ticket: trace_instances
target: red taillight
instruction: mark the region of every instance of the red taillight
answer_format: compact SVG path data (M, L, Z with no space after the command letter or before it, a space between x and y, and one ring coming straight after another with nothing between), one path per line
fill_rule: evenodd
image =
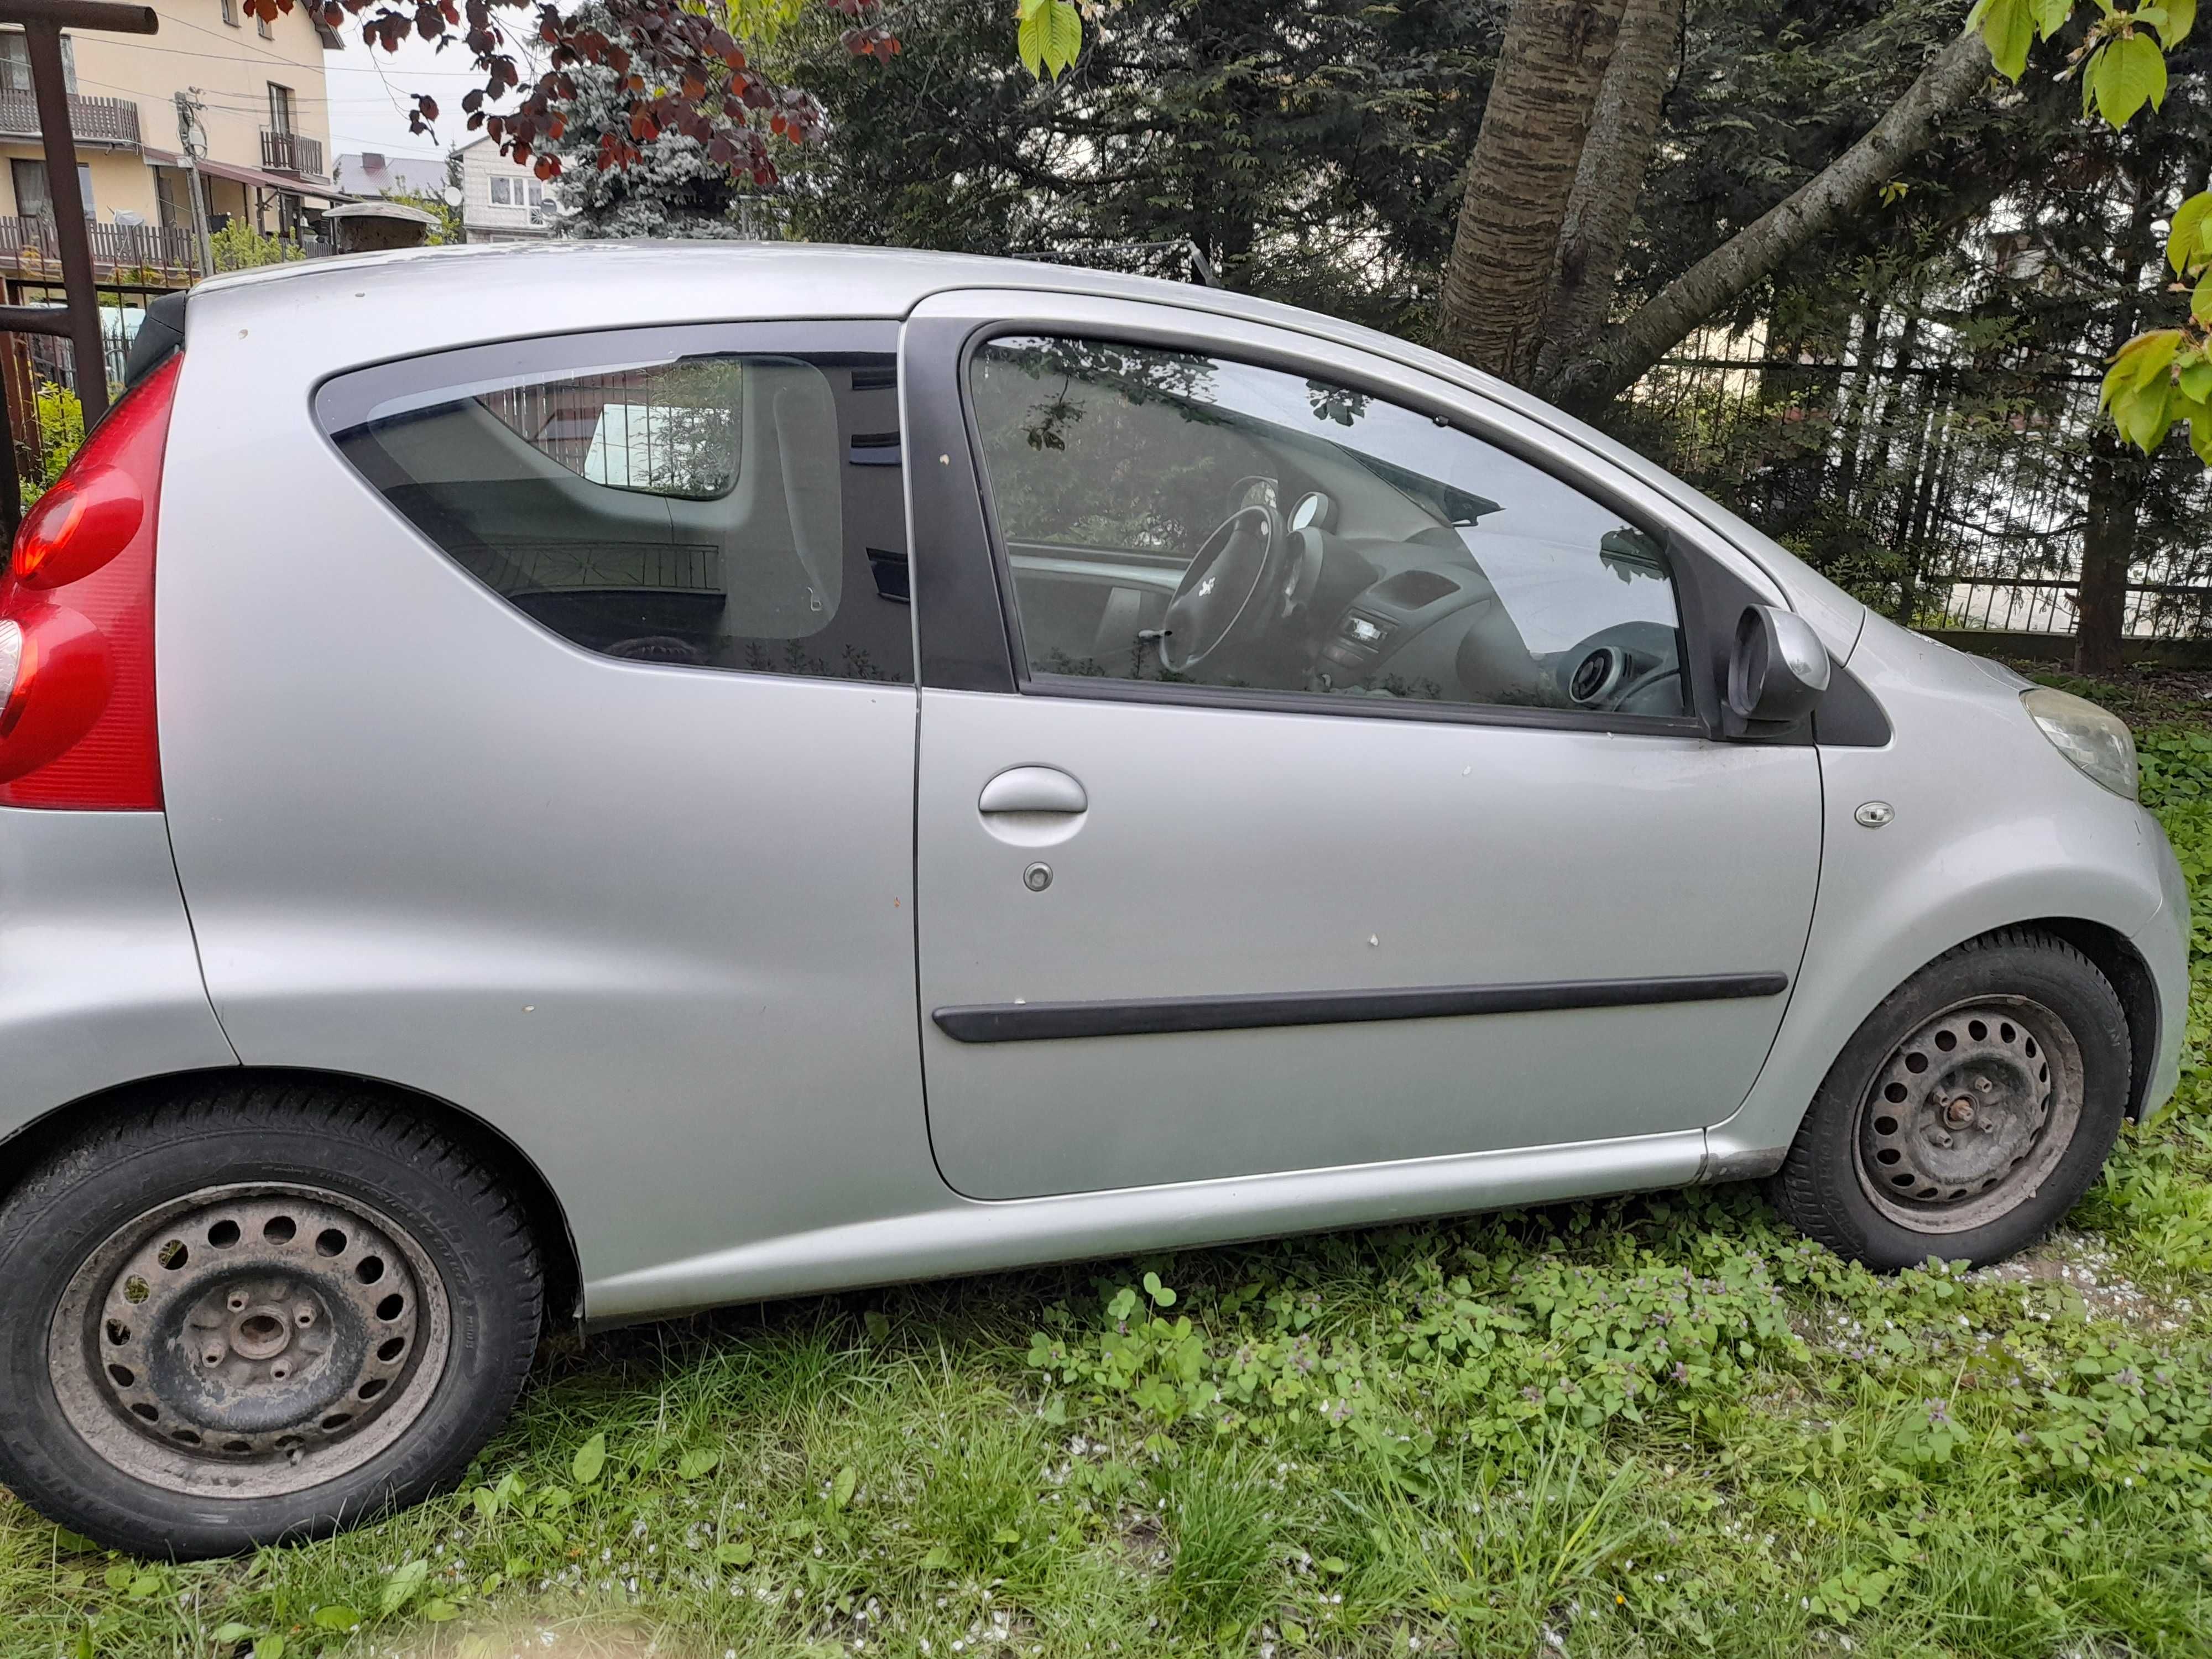
M157 810L161 804L154 690L154 564L157 501L179 355L153 374L112 410L25 519L0 581L0 806L89 810Z

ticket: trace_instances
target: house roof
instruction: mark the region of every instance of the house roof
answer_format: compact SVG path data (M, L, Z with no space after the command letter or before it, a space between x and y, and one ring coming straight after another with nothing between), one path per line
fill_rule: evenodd
M356 195L383 195L395 192L434 196L446 186L446 165L442 157L395 155L370 151L342 153L336 157L332 173L333 182L342 190Z

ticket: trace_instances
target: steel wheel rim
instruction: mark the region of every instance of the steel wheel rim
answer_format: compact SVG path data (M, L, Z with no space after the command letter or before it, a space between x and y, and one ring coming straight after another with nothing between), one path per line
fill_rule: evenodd
M451 1316L443 1282L417 1241L383 1213L353 1196L300 1185L258 1183L205 1188L151 1208L117 1230L78 1267L58 1305L47 1334L48 1372L65 1418L90 1447L115 1468L149 1484L191 1497L261 1498L292 1494L355 1471L391 1445L418 1419L442 1376L451 1346Z
M1878 1070L1861 1104L1855 1128L1855 1163L1863 1191L1883 1217L1921 1233L1960 1233L1998 1219L2041 1188L2071 1144L2081 1118L2084 1077L2079 1046L2063 1019L2041 1004L2025 997L1984 997L1958 1003L1924 1021L1893 1049Z

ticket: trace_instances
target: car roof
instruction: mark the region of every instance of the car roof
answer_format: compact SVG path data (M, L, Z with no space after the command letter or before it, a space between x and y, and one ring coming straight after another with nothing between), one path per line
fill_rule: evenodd
M729 315L727 284L734 276L750 284L744 309L767 317L818 314L824 288L848 302L865 298L871 315L901 317L929 295L951 289L1006 288L1167 303L1315 331L1313 325L1404 350L1407 343L1298 308L1225 289L1048 262L922 250L776 241L543 239L527 241L416 248L276 264L218 276L198 285L194 295L266 289L283 283L288 298L313 286L343 289L374 272L380 289L398 285L416 293L445 287L459 301L480 281L617 282L627 289L646 283L672 292L708 283L721 293L724 316ZM644 305L619 319L625 325L658 320L646 293L633 291L624 296Z

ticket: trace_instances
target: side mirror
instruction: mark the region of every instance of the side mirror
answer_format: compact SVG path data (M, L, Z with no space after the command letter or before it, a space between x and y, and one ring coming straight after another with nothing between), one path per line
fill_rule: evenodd
M1726 726L1730 735L1777 735L1801 721L1810 713L1830 683L1831 659L1816 633L1801 616L1776 607L1750 605L1740 617L1729 666Z

